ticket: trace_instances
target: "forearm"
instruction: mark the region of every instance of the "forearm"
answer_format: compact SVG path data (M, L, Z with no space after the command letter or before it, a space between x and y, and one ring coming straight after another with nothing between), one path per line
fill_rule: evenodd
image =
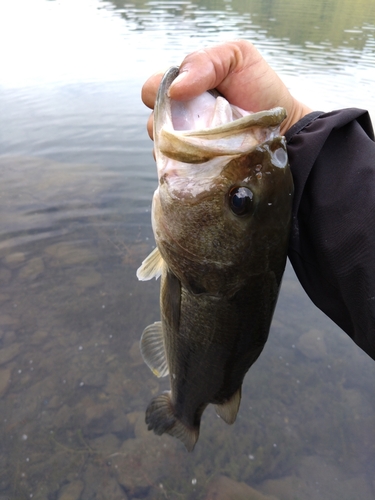
M359 346L375 359L375 159L375 142L370 118L366 110L348 109L325 114L310 114L287 132L288 152L295 185L292 229L289 253L290 260L302 285L315 304L352 337Z

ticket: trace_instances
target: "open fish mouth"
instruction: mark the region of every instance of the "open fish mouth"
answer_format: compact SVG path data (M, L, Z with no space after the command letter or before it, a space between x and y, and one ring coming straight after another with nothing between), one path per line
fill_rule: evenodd
M207 92L187 102L172 101L168 95L169 86L178 74L178 67L170 69L163 79L159 89L156 101L154 121L154 130L155 146L157 161L165 157L190 165L205 163L216 158L242 155L253 149L259 144L270 140L279 135L279 126L286 117L286 110L280 107L255 113L245 111L231 104L215 91ZM173 162L161 161L162 165L158 165L159 178L167 171L175 166ZM275 158L275 164L280 162Z

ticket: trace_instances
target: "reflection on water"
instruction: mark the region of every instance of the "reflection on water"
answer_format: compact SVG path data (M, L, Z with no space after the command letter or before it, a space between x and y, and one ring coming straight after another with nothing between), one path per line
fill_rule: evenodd
M66 1L31 0L20 4L0 5L0 43L10 49L0 52L0 353L0 499L78 500L175 499L226 499L235 498L326 500L369 500L375 497L375 399L373 395L374 363L308 301L291 270L287 269L268 345L245 379L240 415L233 427L224 424L210 407L204 414L199 442L192 454L187 454L183 446L168 436L157 437L146 430L143 413L151 397L168 388L168 381L154 379L140 357L138 342L143 328L159 318L158 282L138 283L134 272L154 244L150 224L150 204L157 177L145 128L147 114L138 96L144 78L158 68L179 62L186 52L225 38L245 37L254 41L298 96L319 109L357 105L375 111L373 87L375 60L375 6L366 1L330 1L248 1L234 0L103 2L94 0Z
M153 1L135 0L130 2L126 0L110 0L116 9L127 22L128 28L141 31L154 29L163 30L167 26L171 33L185 31L191 36L204 36L206 31L223 32L231 32L234 28L242 30L250 29L256 33L257 38L265 35L285 40L294 45L303 45L307 42L319 44L325 43L336 47L344 45L361 50L365 47L368 36L366 30L374 28L371 24L375 14L375 6L366 0L358 1L354 10L351 0L344 0L340 2L315 2L288 0L284 1L238 0L219 0L175 1L171 2L158 0Z

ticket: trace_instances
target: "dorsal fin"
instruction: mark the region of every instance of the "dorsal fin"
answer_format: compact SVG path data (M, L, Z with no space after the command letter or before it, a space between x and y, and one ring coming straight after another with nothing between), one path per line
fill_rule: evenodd
M224 403L220 405L215 405L215 409L217 414L228 424L233 424L236 419L237 414L239 409L241 398L241 386L229 400Z
M153 278L157 279L162 273L164 261L159 251L158 247L156 247L141 264L136 273L137 277L140 281L144 281L149 280Z
M165 354L162 325L160 321L152 324L145 328L142 334L140 344L140 348L142 356L146 364L157 377L163 377L169 374L168 366Z

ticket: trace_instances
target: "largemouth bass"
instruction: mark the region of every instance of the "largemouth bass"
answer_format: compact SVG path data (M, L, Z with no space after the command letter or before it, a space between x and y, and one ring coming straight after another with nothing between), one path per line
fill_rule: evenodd
M153 196L152 223L157 246L136 272L141 281L161 276L161 320L144 329L141 340L141 352L146 363L157 377L169 375L171 390L153 398L146 411L146 424L158 435L167 433L180 439L191 452L198 438L202 413L209 403L214 404L218 415L230 425L235 421L240 403L242 382L247 371L259 356L267 339L285 266L290 227L293 185L287 157L285 139L280 136L279 128L286 115L283 107L252 114L230 105L223 97L208 92L188 102L171 101L167 94L170 84L178 74L178 68L171 68L163 77L157 96L154 113L154 139L159 185Z

